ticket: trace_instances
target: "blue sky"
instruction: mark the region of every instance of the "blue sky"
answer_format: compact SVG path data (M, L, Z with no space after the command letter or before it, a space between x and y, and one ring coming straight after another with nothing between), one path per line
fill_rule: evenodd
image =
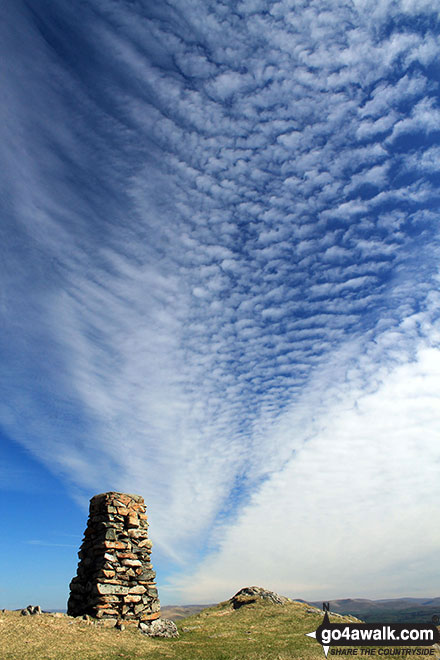
M253 583L295 598L439 596L437 513L440 491L439 183L440 179L439 16L433 0L204 1L85 0L78 5L64 0L14 0L1 7L2 93L0 136L2 368L0 372L1 486L8 543L3 549L0 607L19 607L35 601L46 607L64 607L91 496L106 489L140 493L147 503L161 602L216 602Z

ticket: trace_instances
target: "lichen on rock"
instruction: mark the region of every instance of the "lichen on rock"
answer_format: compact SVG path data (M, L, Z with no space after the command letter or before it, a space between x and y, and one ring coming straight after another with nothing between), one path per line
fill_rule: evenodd
M174 638L179 636L178 630L176 625L172 620L159 618L155 620L147 622L142 622L139 624L139 628L142 633L149 636L156 637Z
M233 608L238 609L245 605L263 600L267 601L273 604L279 604L281 605L291 601L290 599L273 592L260 587L252 586L243 588L234 595L230 600Z

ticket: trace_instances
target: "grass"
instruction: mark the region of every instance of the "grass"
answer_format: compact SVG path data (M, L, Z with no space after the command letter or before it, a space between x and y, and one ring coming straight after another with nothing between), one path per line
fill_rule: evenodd
M143 636L134 626L121 631L109 626L103 626L64 616L58 617L48 614L24 617L18 612L0 613L0 660L292 660L325 660L321 646L312 639L305 637L305 633L315 630L322 621L322 612L307 613L308 606L301 603L293 602L283 605L274 605L262 602L246 605L234 611L227 601L178 622L180 637L176 639L153 639ZM349 617L338 618L333 621L354 620Z

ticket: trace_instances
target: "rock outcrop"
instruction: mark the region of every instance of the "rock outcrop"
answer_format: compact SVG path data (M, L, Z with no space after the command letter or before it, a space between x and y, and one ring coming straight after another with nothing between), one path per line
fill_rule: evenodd
M70 583L70 595L68 603L68 614L73 616L88 615L101 619L134 620L146 622L160 618L160 607L153 568L150 559L152 543L148 538L148 526L144 501L142 496L113 492L93 496L90 502L90 514L79 556L77 575Z
M41 606L37 605L35 606L29 605L27 607L21 610L21 615L25 616L28 615L38 615L42 614Z
M146 622L139 622L139 628L142 633L148 636L158 637L173 638L179 636L178 630L176 625L172 620L159 618L158 619Z
M251 587L246 587L242 589L233 596L230 601L234 609L238 609L243 606L261 600L265 600L274 604L284 604L290 601L289 598L279 595L274 592L266 590L260 587L253 586Z

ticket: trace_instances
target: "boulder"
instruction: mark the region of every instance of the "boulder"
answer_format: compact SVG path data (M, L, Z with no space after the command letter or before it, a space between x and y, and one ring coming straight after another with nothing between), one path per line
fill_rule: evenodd
M140 623L139 628L142 633L149 636L154 637L174 638L179 636L176 624L172 621L168 619L159 618L157 619Z
M282 605L290 601L290 599L273 592L260 587L252 586L250 587L246 587L242 589L233 596L230 601L234 609L238 609L243 606L260 600L264 600L274 604L278 604Z
M28 615L37 615L42 614L41 606L37 605L37 606L28 605L25 609L21 610L21 615L25 616Z

